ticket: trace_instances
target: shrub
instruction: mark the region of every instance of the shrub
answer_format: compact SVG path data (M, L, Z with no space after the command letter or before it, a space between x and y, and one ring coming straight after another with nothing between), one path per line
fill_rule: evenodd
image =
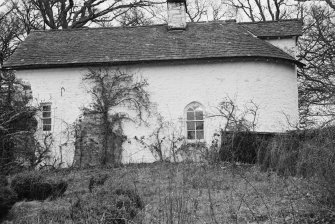
M54 182L56 181L47 181L44 176L39 173L35 172L25 172L27 173L22 173L15 176L11 184L11 186L18 196L20 200L24 199L31 200L44 200L51 197L52 199L63 195L67 188L67 183L64 181Z
M65 192L68 186L68 183L66 181L62 180L58 182L52 184L52 199L59 197L61 197Z
M219 151L219 157L221 161L224 161L250 163L255 164L258 160L257 155L265 149L267 145L271 138L273 138L273 134L265 134L246 131L241 132L221 132L221 147Z
M322 129L317 129L301 131L293 131L282 135L278 135L274 137L264 152L259 156L258 160L263 170L271 170L276 172L281 175L301 176L312 180L319 189L318 190L321 194L322 200L335 207L335 130L335 126Z
M0 219L6 216L6 215L13 205L14 205L17 200L17 196L14 191L10 189L7 187L0 186Z
M300 135L294 132L283 135L276 135L269 143L262 154L262 156L259 156L258 161L260 163L262 170L271 170L276 172L281 175L292 175L292 176L297 174L296 169L297 164L299 155Z
M108 175L107 174L104 174L96 176L91 176L89 183L89 184L88 188L91 193L92 191L95 186L99 186L104 185L104 184L108 178Z
M6 176L4 175L0 175L0 187L4 187L8 185L8 181Z
M144 208L144 205L142 200L138 194L133 190L125 189L117 189L116 191L115 189L115 194L120 196L123 195L128 197L136 206L136 207L141 209Z
M134 190L126 189L117 189L112 191L105 189L100 189L91 194L86 194L75 203L72 207L72 219L79 222L83 221L91 223L95 223L97 222L101 223L122 224L128 223L128 221L134 221L138 215L144 207L144 205L139 195Z
M42 183L43 177L43 176L37 173L33 172L26 172L16 175L13 179L11 185L12 189L17 193L19 200L31 198L35 190L34 188L38 185Z

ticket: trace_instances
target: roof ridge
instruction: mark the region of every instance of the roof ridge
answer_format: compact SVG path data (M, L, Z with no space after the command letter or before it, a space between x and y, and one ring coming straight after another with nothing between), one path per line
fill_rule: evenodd
M290 19L280 20L264 21L247 22L240 22L237 24L258 24L269 23L273 23L286 22L295 21L299 21L303 22L303 19L295 18L297 19Z
M129 29L143 27L155 27L164 26L168 24L154 24L152 25L134 26L120 26L102 27L84 27L78 28L62 29L58 29L40 30L33 30L30 32L70 32L74 31L89 30L94 30L103 29L101 30L110 29Z
M121 26L101 27L85 27L79 28L63 29L59 29L39 30L33 30L30 32L70 32L86 30L96 30L103 29L101 30L108 29L132 29L137 28L154 27L167 26L166 22L161 24L144 25L140 26ZM230 23L237 24L253 24L274 23L284 22L295 21L302 21L302 19L291 19L275 21L267 21L247 22L235 22L237 21L233 19L230 19L226 20L219 20L205 21L191 22L187 22L187 24L204 24L215 23L220 24L224 23L226 24Z
M135 28L154 27L167 26L167 23L162 23L160 24L145 25L137 26L119 26L101 27L83 27L79 28L63 29L58 29L40 30L33 30L30 32L68 32L82 30L88 30L107 29L131 29ZM191 22L187 22L187 24L198 24L221 23L237 23L236 20L213 20L211 21L205 21Z
M285 59L294 63L299 64L293 57L274 46L268 44L252 35L249 26L259 27L256 25L240 25L232 21L221 21L216 21L196 23L190 23L187 30L176 34L169 32L166 25L153 25L145 27L110 27L85 28L79 29L51 31L36 33L28 36L11 57L5 64L6 69L15 66L18 68L30 65L58 65L72 63L82 64L89 63L133 63L143 61L191 60L199 60L202 58L214 58L247 57L251 58L256 57ZM288 23L292 30L288 28L288 32L296 32L299 28L296 23L292 24ZM269 24L269 29L280 25ZM130 32L132 36L128 38Z

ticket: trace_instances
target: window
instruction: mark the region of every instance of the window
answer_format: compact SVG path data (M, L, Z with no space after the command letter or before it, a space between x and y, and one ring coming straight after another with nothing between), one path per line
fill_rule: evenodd
M187 107L186 115L187 137L188 140L200 140L204 139L204 115L203 110L200 105L196 103L192 103L191 105Z
M42 105L41 103L42 109L42 121L43 131L51 131L52 120L51 115L51 103L43 103Z

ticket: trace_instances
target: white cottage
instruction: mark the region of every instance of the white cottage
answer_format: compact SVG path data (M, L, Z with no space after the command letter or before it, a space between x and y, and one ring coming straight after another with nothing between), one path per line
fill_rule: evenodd
M210 143L215 132L224 125L224 120L214 120L208 116L225 96L229 96L240 106L251 100L259 106L256 132L281 132L289 129L287 118L294 124L298 121L297 67L302 65L295 57L297 39L301 34L302 22L298 20L291 20L271 22L239 23L232 21L222 21L186 23L186 0L168 0L168 24L136 27L88 28L65 30L33 31L4 65L5 69L15 70L17 76L30 83L35 103L42 103L44 112L40 122L42 132L52 133L55 141L53 147L55 158L63 154L64 161L71 163L73 159L74 145L64 133L67 125L75 122L82 113L80 108L88 104L90 98L82 82L82 77L87 71L87 67L102 66L125 69L145 77L149 83L148 91L153 102L157 103L157 111L168 121L174 122L188 142L200 141ZM147 162L154 161L152 154L131 141L123 142L124 149L123 162ZM124 129L129 140L135 136L150 135L150 127L130 126ZM186 116L199 110L198 116ZM185 125L196 120L198 125Z

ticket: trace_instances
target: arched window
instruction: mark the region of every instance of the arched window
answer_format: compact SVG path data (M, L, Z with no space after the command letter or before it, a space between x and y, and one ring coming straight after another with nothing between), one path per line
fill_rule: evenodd
M204 112L200 104L198 103L191 103L186 109L186 117L187 135L187 139L192 140L200 140L204 139Z

